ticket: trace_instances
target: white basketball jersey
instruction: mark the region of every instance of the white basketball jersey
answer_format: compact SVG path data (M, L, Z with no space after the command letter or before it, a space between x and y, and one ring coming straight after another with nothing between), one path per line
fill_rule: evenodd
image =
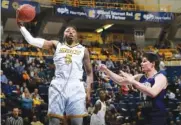
M82 79L83 73L83 60L85 47L80 44L78 44L72 47L69 47L68 45L60 43L58 43L55 54L54 53L54 58L53 58L56 69L55 67L55 77L57 78L70 79L74 79L74 78L78 79Z

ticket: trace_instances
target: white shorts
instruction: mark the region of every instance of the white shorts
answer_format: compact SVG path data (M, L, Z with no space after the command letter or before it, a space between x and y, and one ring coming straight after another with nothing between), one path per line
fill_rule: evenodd
M66 113L66 117L77 118L87 116L86 103L86 96L85 89L83 84L84 83L77 79L71 79L67 81L68 80L60 79L53 79L51 83L49 89L49 101L48 112L48 116L53 117L60 118L64 118L64 113Z

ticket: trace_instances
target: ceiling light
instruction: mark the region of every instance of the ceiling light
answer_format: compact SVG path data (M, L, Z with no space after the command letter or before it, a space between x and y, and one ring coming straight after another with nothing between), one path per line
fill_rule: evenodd
M95 32L99 33L103 31L103 30L104 29L100 28L95 30L97 31Z
M113 24L107 24L102 27L105 29L105 30L111 27Z

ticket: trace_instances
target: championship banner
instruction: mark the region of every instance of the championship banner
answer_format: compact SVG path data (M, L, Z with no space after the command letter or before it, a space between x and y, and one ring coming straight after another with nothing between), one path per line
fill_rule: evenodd
M104 9L98 8L80 7L75 7L64 5L57 5L53 8L55 8L55 14L61 16L70 16L81 17L89 19L93 19L108 20L114 20L131 21L142 21L159 22L168 22L172 20L173 20L174 17L172 13L160 12L154 12L154 13L139 11L141 12L133 11L124 11L116 9Z
M19 6L25 4L29 4L35 7L36 11L36 13L40 13L40 4L36 2L31 1L27 1L13 0L15 1L11 0L2 0L1 3L1 9L7 11L16 11L17 8L19 8Z

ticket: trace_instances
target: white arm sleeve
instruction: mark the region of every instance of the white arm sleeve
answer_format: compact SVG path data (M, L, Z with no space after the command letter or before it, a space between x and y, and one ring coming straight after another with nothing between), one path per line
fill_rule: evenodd
M21 26L20 29L20 31L28 43L34 46L41 48L43 47L45 40L46 39L38 38L34 38L27 30L24 26Z

